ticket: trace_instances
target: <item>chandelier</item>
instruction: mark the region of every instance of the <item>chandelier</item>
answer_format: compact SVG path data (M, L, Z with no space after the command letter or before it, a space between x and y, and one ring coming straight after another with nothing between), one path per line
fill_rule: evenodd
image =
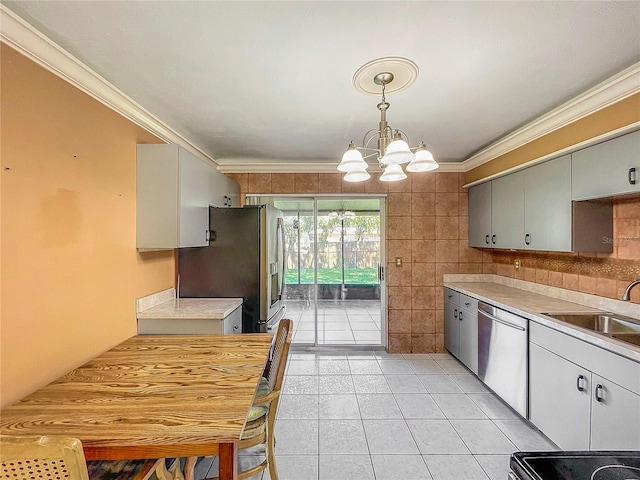
M402 165L407 164L405 168L407 172L423 172L438 169L438 164L423 142L416 147L408 147L408 136L400 130L392 129L386 121L386 113L390 106L385 97L385 87L394 80L394 74L389 72L383 72L375 75L372 81L377 85L381 86L382 101L376 106L380 112L380 121L377 129L372 129L364 134L361 146L351 141L337 168L340 172L345 172L344 180L350 182L360 182L369 179L370 175L367 171L369 165L364 159L375 156L383 172L380 177L381 181L391 182L406 179L407 175L403 170ZM377 139L377 148L370 145L374 138Z

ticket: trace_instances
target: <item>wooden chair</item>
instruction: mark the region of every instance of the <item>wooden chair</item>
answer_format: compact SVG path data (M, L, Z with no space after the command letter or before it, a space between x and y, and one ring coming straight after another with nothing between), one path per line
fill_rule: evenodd
M278 480L274 449L275 443L274 428L280 396L293 331L292 320L283 318L279 323L278 328L273 340L269 356L263 377L258 387L253 405L248 415L243 434L238 446L239 450L251 448L260 445L264 445L266 457L264 461L258 465L238 473L239 480L252 476L268 468L271 480ZM217 476L205 480L217 480Z
M86 462L81 443L78 439L40 436L20 437L0 436L0 480L30 480L43 478L50 480L184 480L177 459L167 468L165 459L106 461L94 461Z
M0 478L4 480L29 480L41 478L52 480L89 480L83 449L80 441L73 438L52 438L43 436L33 437L16 437L2 436L0 440Z

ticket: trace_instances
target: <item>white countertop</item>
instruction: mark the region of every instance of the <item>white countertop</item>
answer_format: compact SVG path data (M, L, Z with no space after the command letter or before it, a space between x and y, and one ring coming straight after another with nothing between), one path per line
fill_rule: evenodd
M243 298L175 298L141 311L137 312L137 318L164 318L181 319L185 318L192 319L213 319L221 320L230 314L237 308L242 305Z
M557 313L602 312L602 310L576 303L492 282L449 282L445 281L444 286L504 309L582 340L636 361L640 362L640 347L624 342L542 315L542 313Z

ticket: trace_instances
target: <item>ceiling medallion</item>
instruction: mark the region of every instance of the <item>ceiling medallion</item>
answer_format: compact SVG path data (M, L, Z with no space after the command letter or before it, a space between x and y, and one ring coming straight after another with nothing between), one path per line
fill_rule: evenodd
M380 121L377 129L372 129L365 133L362 144L357 146L352 140L337 169L345 173L344 181L357 182L368 180L371 175L367 172L368 164L364 159L375 155L383 172L380 181L397 181L408 178L400 165L407 164L406 170L410 172L422 172L436 169L439 166L422 141L417 147L408 147L408 136L400 130L392 129L386 121L386 112L390 106L385 97L385 93L395 93L405 89L413 83L418 73L418 66L409 60L399 57L386 57L367 63L358 69L353 78L355 88L365 94L381 94L382 100L377 106L380 112ZM377 138L377 148L368 146L374 138Z

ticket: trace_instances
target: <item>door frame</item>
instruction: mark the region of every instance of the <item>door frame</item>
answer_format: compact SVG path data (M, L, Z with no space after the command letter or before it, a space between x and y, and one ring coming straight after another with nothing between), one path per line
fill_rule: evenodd
M302 347L327 347L331 348L340 347L346 347L357 350L368 350L381 347L388 348L388 316L386 278L387 274L386 263L386 212L387 194L368 194L364 193L338 194L333 193L319 194L275 194L271 194L246 194L247 204L257 204L265 202L271 204L277 199L308 201L313 201L314 245L314 282L313 295L315 328L314 343L297 343L296 345ZM317 228L318 216L318 200L346 200L359 198L370 199L374 198L379 199L380 233L380 265L382 274L380 280L380 316L381 343L377 345L370 345L318 344L318 290L317 286L318 262ZM248 202L248 198L260 199L259 203Z

